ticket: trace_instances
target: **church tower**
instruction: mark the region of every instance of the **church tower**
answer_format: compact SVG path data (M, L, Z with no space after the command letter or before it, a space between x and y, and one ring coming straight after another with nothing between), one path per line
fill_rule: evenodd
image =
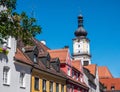
M80 15L78 17L78 28L74 33L76 37L73 39L73 59L76 60L81 60L83 66L84 65L85 66L91 64L91 60L89 59L91 59L90 50L90 40L86 37L87 35L87 33L85 29L84 30L83 21L83 17L84 16Z

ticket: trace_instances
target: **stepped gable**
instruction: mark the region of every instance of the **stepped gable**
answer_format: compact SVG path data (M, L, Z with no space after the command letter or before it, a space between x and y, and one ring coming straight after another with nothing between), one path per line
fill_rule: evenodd
M115 92L119 92L117 90L120 90L120 78L107 78L107 79L100 79L100 82L103 83L105 86L106 87L106 91L108 92L109 91L111 92L110 90L112 90L112 86L114 88ZM112 92L113 92L113 91Z
M98 69L98 75L100 79L103 78L113 78L113 76L109 70L106 66L99 66Z
M32 65L32 62L27 55L26 55L18 48L17 48L14 58L16 60L26 64Z
M48 50L48 51L50 54L51 58L56 58L56 57L60 59L60 63L67 63L64 61L66 61L68 53L68 49L67 48L65 49L52 50Z
M96 75L96 68L97 68L96 64L91 64L83 67L87 69L90 71L91 75L92 73L95 77Z

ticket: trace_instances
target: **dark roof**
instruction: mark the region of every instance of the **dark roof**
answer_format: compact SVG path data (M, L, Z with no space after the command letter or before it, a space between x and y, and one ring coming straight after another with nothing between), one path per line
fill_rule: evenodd
M74 33L76 37L80 37L83 38L87 36L87 33L83 26L83 17L84 16L80 15L78 17L78 29L74 32L76 33Z
M16 60L26 64L32 65L32 62L28 56L21 51L23 50L21 50L18 48L17 48L14 58Z
M53 75L63 77L61 78L66 78L66 76L64 72L60 70L60 72L57 72L52 66L51 64L50 67L51 68L48 68L39 60L37 64L34 64L34 68L38 69L45 72L50 73Z

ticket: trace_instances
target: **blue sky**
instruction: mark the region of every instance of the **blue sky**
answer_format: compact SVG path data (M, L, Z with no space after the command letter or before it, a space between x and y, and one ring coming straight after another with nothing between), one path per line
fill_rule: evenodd
M119 72L120 66L120 0L18 0L17 5L17 10L19 13L23 11L28 12L26 13L30 16L34 16L37 20L37 24L41 26L42 28L42 33L36 37L37 39L41 40L45 40L48 47L52 49L57 49L62 48L66 45L70 46L70 51L72 54L72 39L75 38L74 33L78 26L77 21L77 17L81 12L84 18L84 27L87 31L88 32L88 36L87 36L90 40L90 46L92 57L92 63L96 64L100 66L107 66L115 77L120 77L120 70Z

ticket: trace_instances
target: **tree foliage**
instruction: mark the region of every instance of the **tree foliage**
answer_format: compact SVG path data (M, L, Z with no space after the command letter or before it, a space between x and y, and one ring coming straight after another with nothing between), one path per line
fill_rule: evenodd
M16 39L20 39L26 44L31 44L31 38L36 36L36 35L41 33L41 28L40 26L36 24L36 19L31 17L27 16L25 12L23 12L20 14L19 14L15 12L12 11L16 8L15 4L16 6L16 0L0 0L0 5L4 5L2 6L7 8L6 10L2 10L0 13L0 32L3 38L5 38L9 36L15 37Z

